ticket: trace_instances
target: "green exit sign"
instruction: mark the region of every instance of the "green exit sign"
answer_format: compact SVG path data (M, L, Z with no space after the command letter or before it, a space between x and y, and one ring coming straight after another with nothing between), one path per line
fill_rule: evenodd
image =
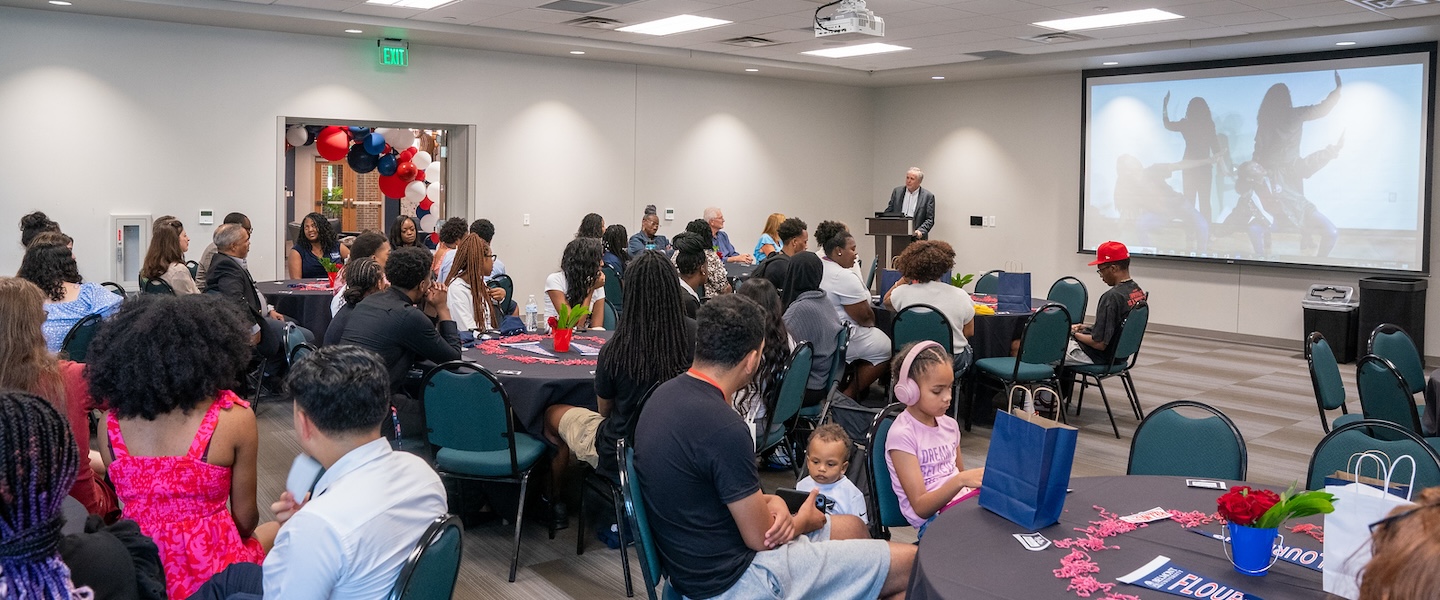
M408 43L401 39L389 38L385 38L377 41L377 46L379 50L379 59L382 66L406 67L409 63Z

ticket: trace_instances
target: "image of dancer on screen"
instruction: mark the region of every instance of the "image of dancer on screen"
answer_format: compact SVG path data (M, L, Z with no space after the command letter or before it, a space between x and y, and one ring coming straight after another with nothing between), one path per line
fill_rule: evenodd
M1256 133L1253 160L1265 169L1273 179L1283 180L1285 189L1304 195L1303 179L1308 177L1316 170L1303 171L1299 152L1304 122L1323 118L1330 113L1341 100L1341 78L1337 71L1333 71L1334 89L1320 103L1306 106L1294 106L1289 88L1285 83L1276 83L1269 88L1262 100L1256 119Z
M1153 244L1150 240L1157 229L1177 221L1185 232L1186 251L1204 253L1209 249L1209 223L1196 208L1193 201L1174 189L1166 180L1176 171L1200 166L1211 167L1220 157L1215 155L1205 159L1187 160L1171 163L1157 163L1146 167L1134 155L1124 154L1117 158L1117 177L1115 191L1115 207L1125 217L1134 218L1137 231L1136 245L1144 247L1158 247L1161 251L1172 249ZM1173 248L1177 253L1183 249Z
M1249 161L1238 166L1236 189L1243 199L1252 192L1257 197L1263 210L1274 218L1274 231L1297 231L1301 234L1300 254L1308 254L1314 249L1317 257L1327 257L1336 245L1338 234L1336 226L1301 192L1291 187L1290 180L1302 180L1335 158L1344 144L1343 133L1337 142L1292 163L1291 168L1296 177L1278 177L1257 161ZM1314 238L1317 233L1320 239L1317 249Z
M1206 161L1182 170L1182 194L1188 202L1196 206L1204 219L1212 223L1212 192L1215 175L1214 162L1207 160L1217 156L1223 157L1218 161L1222 173L1228 173L1232 168L1228 155L1228 147L1222 144L1222 136L1218 135L1215 122L1208 104L1203 97L1192 97L1186 108L1185 116L1179 120L1171 120L1168 108L1171 96L1168 91L1162 102L1162 120L1164 127L1168 130L1180 133L1186 143L1182 159Z

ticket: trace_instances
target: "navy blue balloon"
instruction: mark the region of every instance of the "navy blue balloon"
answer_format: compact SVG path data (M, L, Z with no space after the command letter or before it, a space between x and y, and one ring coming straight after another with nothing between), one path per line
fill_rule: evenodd
M394 153L391 153L378 157L377 166L378 172L383 176L391 176L395 174L398 166L398 162Z
M368 128L355 126L349 126L348 130L352 139L360 139L365 135L369 133Z
M374 155L365 151L361 144L355 144L350 147L346 157L347 163L351 168L358 173L367 173L376 169L378 161Z
M386 146L386 142L381 134L372 132L361 138L364 143L364 150L370 154L378 156L383 153Z

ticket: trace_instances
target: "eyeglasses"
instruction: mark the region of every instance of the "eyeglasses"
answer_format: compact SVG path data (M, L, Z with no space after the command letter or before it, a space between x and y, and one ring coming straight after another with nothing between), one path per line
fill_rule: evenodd
M1116 266L1112 263L1108 263L1097 267L1096 272L1099 273L1103 273L1107 269Z
M1412 509L1402 513L1385 518L1369 525L1369 530L1373 536L1378 529L1386 527L1393 523L1404 519L1420 511L1438 506L1437 504L1431 504Z

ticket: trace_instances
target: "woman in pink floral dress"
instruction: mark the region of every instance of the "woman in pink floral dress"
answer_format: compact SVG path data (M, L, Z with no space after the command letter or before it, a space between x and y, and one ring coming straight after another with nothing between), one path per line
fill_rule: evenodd
M124 505L124 516L137 522L159 547L170 598L185 598L218 571L235 562L260 563L277 530L272 522L257 528L256 481L258 434L253 411L228 388L250 360L249 336L240 314L223 298L193 295L179 297L147 295L128 301L95 338L86 370L92 394L112 409L107 425L109 474Z

